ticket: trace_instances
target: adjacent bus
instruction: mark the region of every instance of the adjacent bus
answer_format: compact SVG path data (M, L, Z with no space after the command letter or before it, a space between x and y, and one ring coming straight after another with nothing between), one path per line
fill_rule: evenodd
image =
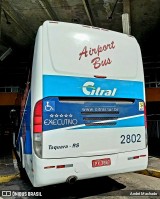
M136 171L146 169L148 162L148 153L145 108L145 100L144 77L142 60L140 48L137 40L133 37L125 34L91 26L53 21L45 21L39 28L36 36L31 77L31 83L29 84L25 106L22 116L19 132L16 141L16 150L20 158L22 166L25 170L31 182L34 187L39 187L67 182L73 183L77 180L92 178L114 174Z

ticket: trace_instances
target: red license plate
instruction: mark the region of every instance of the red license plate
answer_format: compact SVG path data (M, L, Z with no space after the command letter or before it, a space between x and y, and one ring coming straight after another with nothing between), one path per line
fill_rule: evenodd
M106 158L102 159L92 160L92 167L96 167L107 166L111 165L111 159L109 158Z

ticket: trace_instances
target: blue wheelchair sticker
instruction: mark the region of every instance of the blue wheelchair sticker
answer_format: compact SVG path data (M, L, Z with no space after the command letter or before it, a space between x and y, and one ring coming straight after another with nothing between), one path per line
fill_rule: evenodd
M55 112L55 101L50 100L48 99L49 100L45 100L43 104L43 108L44 112Z

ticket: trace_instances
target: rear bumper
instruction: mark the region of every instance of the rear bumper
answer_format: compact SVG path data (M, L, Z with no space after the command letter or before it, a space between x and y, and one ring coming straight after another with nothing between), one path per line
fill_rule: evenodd
M76 176L78 180L79 180L98 177L121 173L138 171L146 169L148 164L148 150L146 147L146 149L135 151L116 154L90 157L71 158L61 159L39 159L36 157L34 157L33 165L34 171L34 181L32 182L33 186L38 187L50 185L55 184L63 183L71 176ZM92 160L98 159L102 159L105 158L110 158L111 160L111 165L107 166L97 167L93 168L92 165ZM58 165L67 165L66 167L62 168L57 168ZM52 168L46 168L50 166Z

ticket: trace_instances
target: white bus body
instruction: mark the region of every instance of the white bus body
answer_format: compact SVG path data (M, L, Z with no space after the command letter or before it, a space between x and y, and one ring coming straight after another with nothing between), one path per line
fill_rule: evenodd
M145 123L145 97L143 68L140 48L135 38L124 34L104 29L76 24L50 21L46 21L38 30L35 43L31 80L31 84L16 144L17 151L21 158L22 165L26 171L33 186L38 187L78 180L134 171L146 169L148 162L147 133Z

